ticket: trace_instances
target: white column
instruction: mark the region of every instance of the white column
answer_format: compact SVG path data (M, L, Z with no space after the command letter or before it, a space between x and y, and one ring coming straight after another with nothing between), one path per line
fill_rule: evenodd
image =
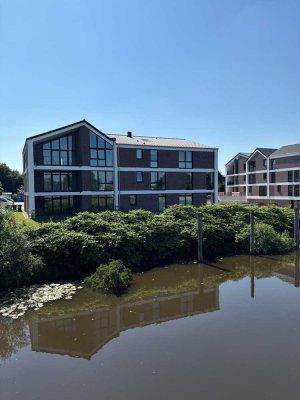
M267 158L267 198L269 201L270 195L270 187L269 182L270 184L269 177L269 169L270 171L269 164L269 158Z
M217 149L215 150L214 151L214 203L218 203L218 149Z
M248 159L246 162L246 199L248 199Z
M115 210L119 210L119 197L118 193L119 191L118 168L119 161L118 158L118 150L116 141L114 141L113 146L113 156L114 176L114 208Z
M29 217L34 217L35 213L35 198L34 177L34 159L33 144L32 140L28 140L27 145L27 153L28 157L27 158L28 162L27 169L27 173L28 179L27 178L28 189L27 187L28 195L28 213Z

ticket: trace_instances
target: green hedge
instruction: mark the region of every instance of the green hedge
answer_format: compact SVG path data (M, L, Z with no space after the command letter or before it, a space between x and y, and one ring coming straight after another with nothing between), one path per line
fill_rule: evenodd
M201 212L203 216L204 248L204 258L211 258L233 254L248 253L249 213L250 209L254 209L256 224L268 224L272 229L272 234L264 228L261 237L268 233L269 240L264 241L260 240L261 245L257 246L257 254L282 252L292 249L293 245L291 238L293 234L293 210L274 206L258 207L251 206L247 207L236 204L227 205L207 205L199 207L177 205L167 208L161 215L142 210L138 210L125 213L121 212L81 213L62 222L56 222L40 224L36 227L25 227L19 233L26 242L28 256L40 261L38 272L38 281L62 280L83 278L94 272L99 265L107 263L110 259L121 260L132 272L143 271L155 266L163 265L167 263L189 261L195 259L197 255L197 235L196 216L197 212ZM274 245L268 246L270 240Z

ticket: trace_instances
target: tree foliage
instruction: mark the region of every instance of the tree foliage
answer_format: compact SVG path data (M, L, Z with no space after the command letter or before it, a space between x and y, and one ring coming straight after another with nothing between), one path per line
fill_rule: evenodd
M0 181L2 184L3 190L4 192L8 192L17 193L18 189L22 188L23 182L23 177L18 170L13 170L3 163L0 163Z

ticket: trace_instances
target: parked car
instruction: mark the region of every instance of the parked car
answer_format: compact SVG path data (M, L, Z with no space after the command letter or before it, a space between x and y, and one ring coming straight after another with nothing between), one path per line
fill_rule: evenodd
M0 207L8 207L12 208L14 203L12 200L7 198L8 197L2 196L0 198Z

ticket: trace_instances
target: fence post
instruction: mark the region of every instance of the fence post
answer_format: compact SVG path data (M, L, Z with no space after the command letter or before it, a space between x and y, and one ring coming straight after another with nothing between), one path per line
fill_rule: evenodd
M294 209L294 236L295 244L296 248L299 248L299 208L297 207L295 208Z
M255 270L254 261L254 257L250 256L250 267L251 285L251 298L254 298L255 296Z
M254 213L254 210L250 210L250 255L252 255L254 254L254 250L255 232Z
M203 261L203 225L202 214L198 213L197 216L197 221L198 239L198 261L201 262Z

